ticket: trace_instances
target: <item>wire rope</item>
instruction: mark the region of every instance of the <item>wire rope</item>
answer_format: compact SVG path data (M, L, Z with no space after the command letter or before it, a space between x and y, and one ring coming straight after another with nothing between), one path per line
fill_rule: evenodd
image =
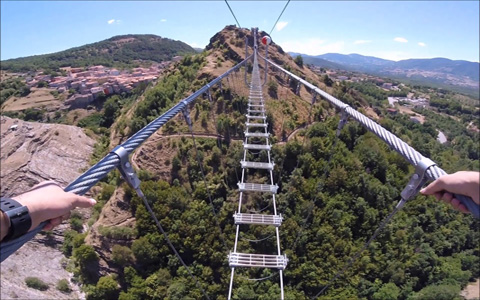
M269 34L271 36L272 33L277 24L284 12L288 5L290 1L291 0L288 0L285 6L277 19Z
M241 28L241 27L234 13L229 4L227 0L225 0L225 2L227 5L230 11L234 18L237 23L238 27Z
M242 275L238 275L241 279L251 281L263 281L271 278L279 274L278 272L275 272L271 275L266 277L258 278L246 278L246 277Z
M264 241L273 237L276 234L271 234L267 236L267 237L259 239L250 239L243 237L240 238L242 239L249 242L255 242L255 243L259 242Z

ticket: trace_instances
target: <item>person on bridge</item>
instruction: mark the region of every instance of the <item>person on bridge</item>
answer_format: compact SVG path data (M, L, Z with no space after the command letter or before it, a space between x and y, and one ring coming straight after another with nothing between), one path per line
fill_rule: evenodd
M461 171L452 174L441 176L419 192L425 195L434 195L438 200L442 200L447 203L451 204L454 208L464 213L470 213L466 207L457 199L455 198L453 194L459 194L471 197L476 204L480 206L480 173L471 171Z

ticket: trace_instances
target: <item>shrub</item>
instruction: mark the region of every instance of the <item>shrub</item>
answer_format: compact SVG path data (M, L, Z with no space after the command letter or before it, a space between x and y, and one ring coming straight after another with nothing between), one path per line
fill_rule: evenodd
M108 227L100 226L99 225L98 230L100 234L109 238L116 239L122 239L122 240L134 238L137 234L135 229L133 228L122 226L116 226Z
M111 276L105 276L100 278L95 287L87 296L87 300L93 300L100 299L105 300L114 299L118 299L119 294L120 290L118 284L115 279Z
M25 277L25 282L28 287L36 289L42 291L48 290L49 286L48 284L44 282L40 279L36 277L27 277L26 279Z
M82 219L78 218L71 218L70 221L70 225L72 229L78 232L81 232L83 229L83 223Z
M67 279L62 279L58 281L56 286L57 290L58 290L65 293L70 293L72 291L70 287L69 283Z
M294 61L299 67L303 67L303 59L301 55L298 55L294 60Z
M268 86L268 94L269 94L271 98L276 99L278 98L278 84L274 81L269 81Z
M114 245L112 249L112 261L117 264L123 266L125 266L131 264L134 260L134 258L133 253L131 249L125 246L118 245Z

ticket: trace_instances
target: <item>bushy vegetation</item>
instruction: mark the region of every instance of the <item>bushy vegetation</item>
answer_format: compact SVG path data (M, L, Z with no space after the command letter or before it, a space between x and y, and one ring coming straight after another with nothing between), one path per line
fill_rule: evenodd
M25 282L28 287L42 291L48 290L49 289L49 285L40 279L36 277L27 277L26 279L25 277Z
M70 293L72 290L67 279L62 279L58 281L56 286L57 290L58 290L64 293Z
M28 95L30 93L30 89L21 78L8 78L10 79L2 80L0 83L0 107L7 100L12 96L24 97ZM2 66L2 71L3 69L3 64Z
M282 228L282 248L291 260L285 272L286 299L306 299L316 294L364 243L395 205L413 169L398 154L391 152L384 143L356 123L350 123L344 129L337 144L330 164L326 165L332 150L338 116L312 126L304 133L308 143L289 141L285 147L275 146L273 152L275 162L281 166L274 176L281 179L281 192L278 196L278 208L286 218ZM432 199L419 196L399 212L368 250L363 253L355 264L319 299L442 299L450 298L472 279L480 276L477 242L480 237L477 222ZM236 167L243 152L237 143L219 145L213 141L199 138L199 149L217 214L224 234L227 239L227 250L223 246L208 201L191 143L187 140L180 146L177 157L179 168L175 179L188 185L176 185L150 180L142 183L142 189L172 241L210 296L219 299L225 296L229 270L225 262L225 254L232 246L234 231L230 214L235 210ZM127 196L131 197L131 208L136 217L139 237L130 247L137 263L124 269L125 281L119 299L190 298L202 298L201 293L171 253L142 203L132 190L128 189ZM269 271L237 270L239 279L234 283L234 294L236 299L260 298L271 299L279 295L278 284L274 279L256 283L241 280L242 276L263 277L273 274ZM427 127L408 128L393 118L389 125L393 131L405 130L406 136L423 140L428 145L438 144ZM257 245L240 240L239 246L260 253L276 247L270 242ZM249 239L268 234L268 229L258 232L253 226L244 233ZM253 209L262 207L262 198L253 197L248 200ZM431 148L433 156L448 150L440 146ZM464 154L455 151L448 159L456 160ZM222 155L219 161L216 157L218 150ZM309 209L312 213L304 225Z

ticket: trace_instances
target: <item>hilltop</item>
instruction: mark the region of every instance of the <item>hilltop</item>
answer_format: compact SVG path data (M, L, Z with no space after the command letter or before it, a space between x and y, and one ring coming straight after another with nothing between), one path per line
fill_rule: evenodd
M116 36L102 41L50 54L30 56L26 57L6 60L1 62L1 69L16 72L36 71L40 69L59 71L57 70L62 67L84 67L96 65L102 65L110 67L130 67L139 66L141 62L159 62L170 60L175 56L196 53L196 50L183 42L173 40L150 34L132 34Z

